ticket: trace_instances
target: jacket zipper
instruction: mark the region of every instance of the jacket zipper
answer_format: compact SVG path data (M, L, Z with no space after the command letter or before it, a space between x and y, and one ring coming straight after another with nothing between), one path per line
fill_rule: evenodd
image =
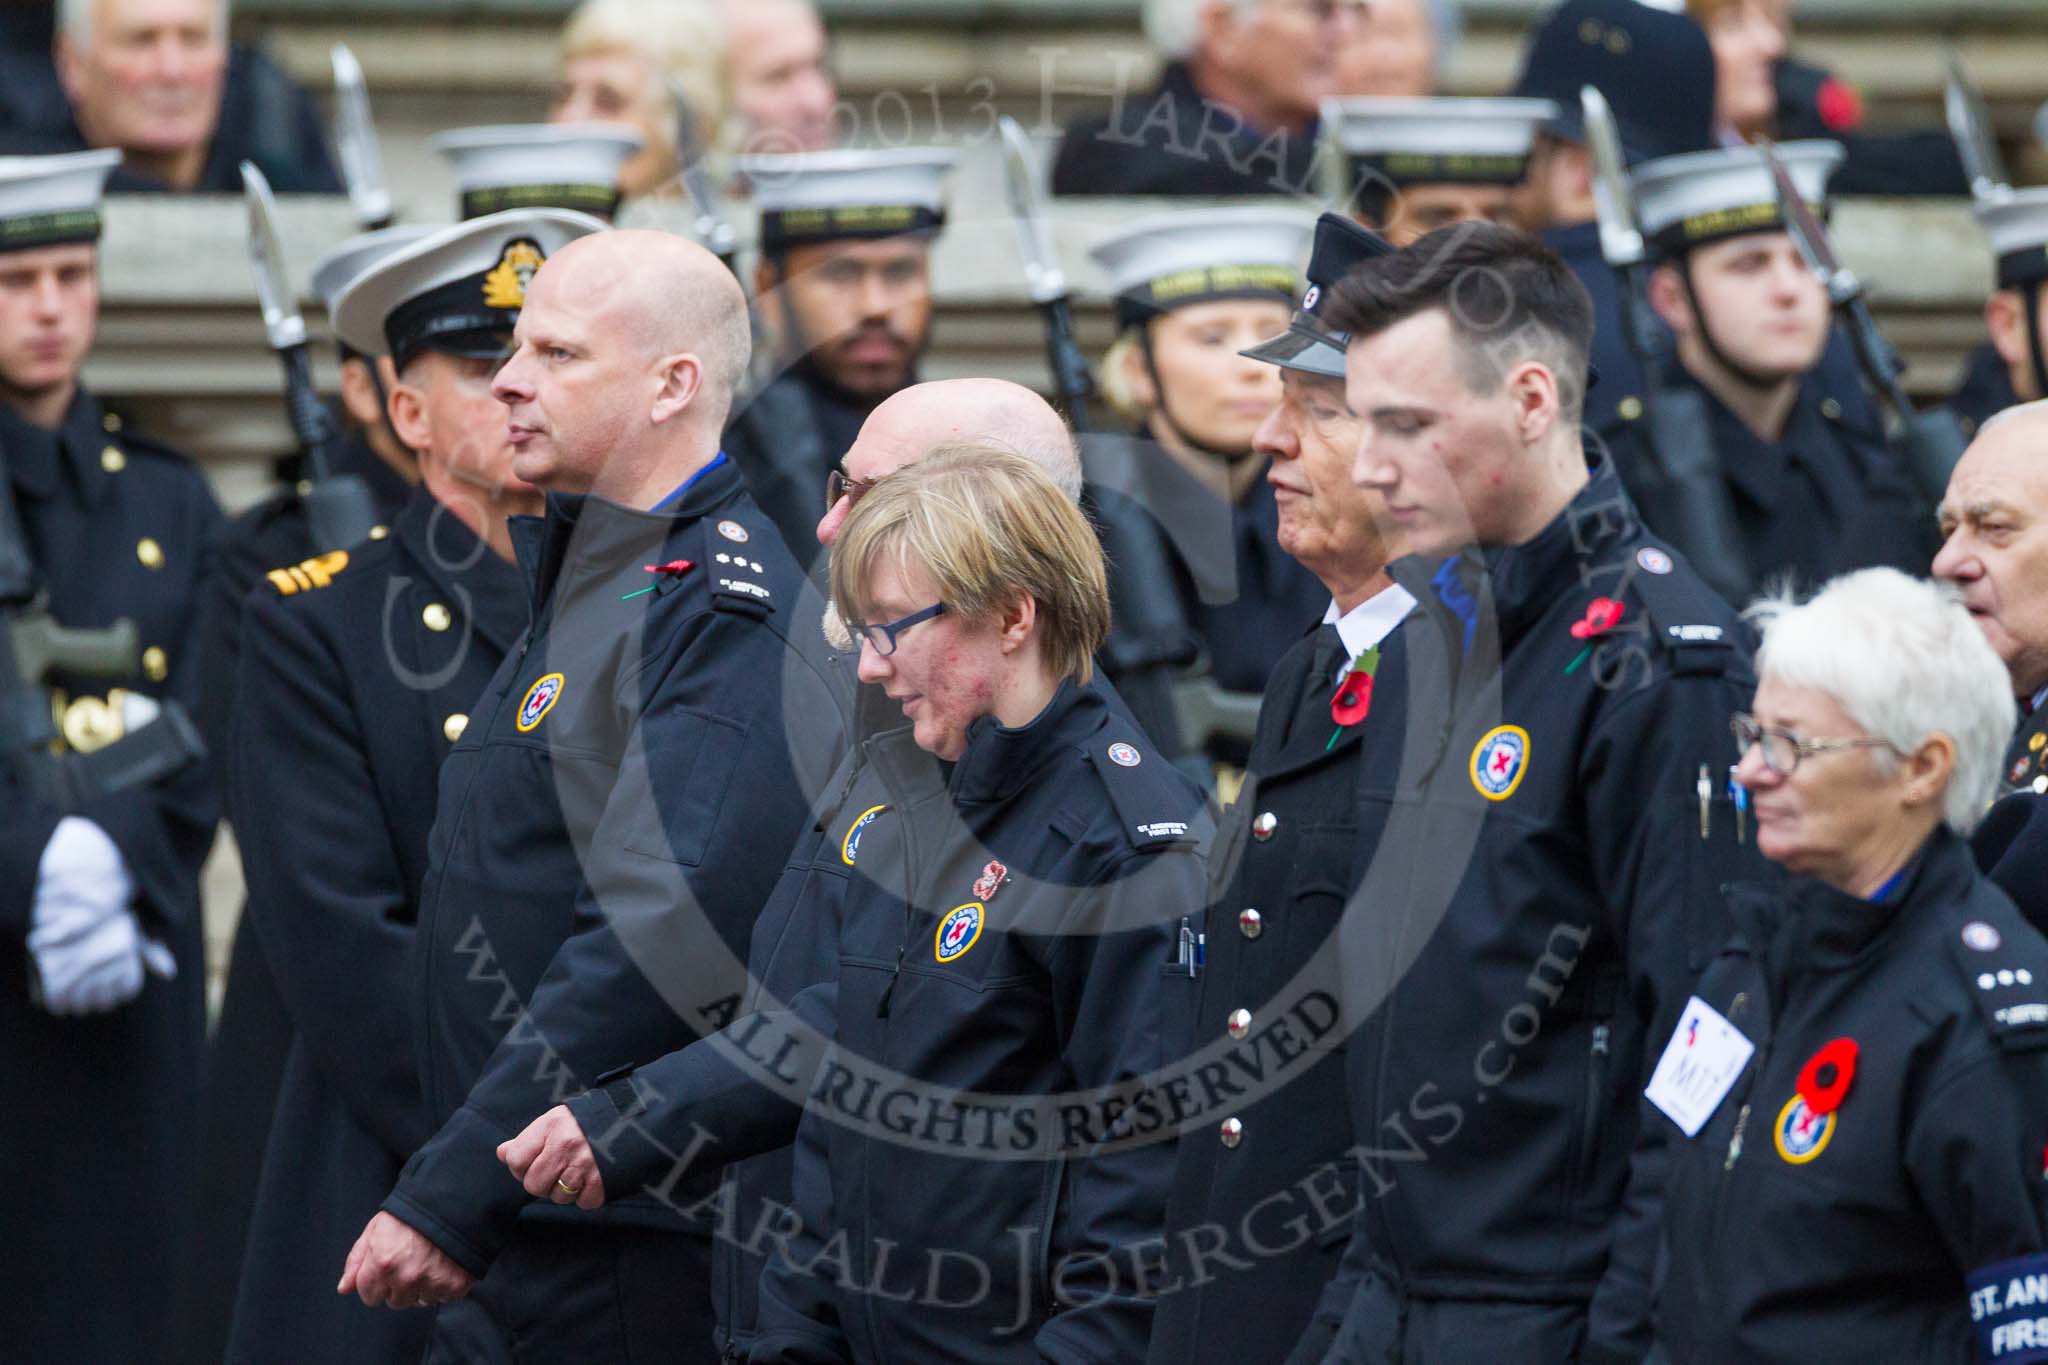
M902 819L905 899L903 931L895 967L875 1010L878 1018L889 1019L892 996L903 967L919 898L917 880L920 865L911 804L902 800L882 764L874 766L884 794ZM862 1245L857 1258L863 1277L871 1273L869 1250L875 1245L872 1224L875 1190L873 1171L874 1138L865 1135L860 1142L863 1166L861 1210ZM868 1328L869 1357L878 1361L887 1357L879 1348L883 1339L877 1305L878 1295L864 1293L861 1316Z
M1603 1020L1594 1027L1591 1039L1586 1091L1585 1124L1580 1157L1578 1187L1582 1198L1587 1194L1596 1165L1606 1097L1606 1078L1611 1056L1611 1024Z

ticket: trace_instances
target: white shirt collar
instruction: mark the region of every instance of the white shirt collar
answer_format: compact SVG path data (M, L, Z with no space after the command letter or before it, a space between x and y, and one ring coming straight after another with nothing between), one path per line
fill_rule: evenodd
M1340 616L1334 599L1329 605L1323 619L1324 624L1334 623L1346 651L1346 658L1340 663L1332 681L1340 679L1352 660L1365 650L1377 646L1416 607L1416 599L1405 589L1394 583Z

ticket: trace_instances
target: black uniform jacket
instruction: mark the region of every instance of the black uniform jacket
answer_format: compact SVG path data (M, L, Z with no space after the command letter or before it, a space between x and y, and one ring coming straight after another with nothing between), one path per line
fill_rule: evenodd
M1314 195L1316 127L1268 132L1251 127L1232 106L1203 97L1184 62L1167 62L1154 90L1119 91L1107 112L1078 117L1065 130L1050 172L1052 194L1064 196L1122 196L1145 195L1216 197Z
M1789 575L1795 586L1810 593L1830 578L1860 567L1889 566L1923 577L1938 545L1930 512L1920 506L1903 465L1884 441L1868 405L1835 396L1836 379L1819 369L1807 376L1781 439L1766 443L1709 392L1672 365L1664 382L1697 389L1705 403L1712 429L1712 443L1733 501L1738 530L1752 580L1760 584ZM1623 417L1603 433L1616 467L1627 480L1641 458L1634 423Z
M1171 1122L1129 1120L1142 1106L1097 1088L1146 1083L1180 1054L1191 1019L1193 984L1175 963L1181 926L1200 914L1204 804L1199 790L1150 749L1100 685L1066 683L1032 723L1012 730L983 717L949 774L900 730L869 742L866 755L905 804L878 811L859 833L860 876L846 883L836 994L836 1048L800 1125L794 1168L800 1231L780 1241L763 1281L755 1360L1136 1360L1143 1356L1153 1305L1137 1288L1139 1245L1160 1235L1173 1157Z
M666 1054L731 1021L745 987L749 933L845 742L844 694L819 630L820 605L727 460L708 467L669 510L643 513L590 497L551 497L546 518L513 520L535 622L493 678L442 771L416 944L417 1044L430 1118L441 1130L413 1158L385 1206L474 1272L485 1268L531 1202L495 1158L495 1148L540 1113L618 1067ZM609 1203L600 1218L682 1230L672 1212L650 1198ZM591 1215L540 1203L531 1216L591 1220Z
M204 1022L204 975L198 872L211 845L216 818L211 779L203 760L156 784L91 799L78 813L98 824L118 847L138 890L133 906L144 931L165 941L178 961L176 980L147 976L139 998L107 1013L60 1019L30 1001L29 933L40 857L63 812L38 806L23 792L6 792L7 823L0 845L0 1093L8 1097L0 1128L0 1164L36 1177L8 1182L0 1194L0 1261L17 1293L7 1317L5 1355L24 1362L103 1360L150 1362L162 1358L183 1239ZM173 700L194 711L202 682L195 630L203 562L222 519L202 475L180 455L130 432L82 391L57 429L38 428L0 409L0 476L10 480L35 571L58 624L99 629L124 616L135 621L144 651L139 672L122 678L59 675L50 680L66 747L93 749L121 735L119 691Z
M1247 1076L1270 1066L1276 1085L1229 1111L1238 1124L1227 1146L1214 1120L1191 1132L1179 1146L1168 1224L1166 1291L1156 1315L1149 1357L1156 1362L1257 1360L1301 1334L1351 1232L1359 1170L1346 1156L1351 1134L1340 1036L1300 1047L1289 1015L1306 999L1336 1004L1337 980L1327 971L1340 915L1359 873L1356 797L1366 730L1402 731L1406 681L1389 665L1375 681L1375 703L1363 722L1339 728L1330 714L1339 649L1318 650L1318 633L1304 637L1279 660L1267 692L1243 787L1225 820L1212 861L1196 1037L1200 1044L1235 1041L1244 1057L1234 1065ZM1192 1230L1222 1228L1222 1239Z
M1967 435L1973 436L1986 420L2020 401L2013 387L2008 367L1993 345L1987 341L1971 353L1966 363L1962 381L1949 401L1950 408L1955 412Z
M807 570L820 550L814 531L824 512L825 479L844 455L852 440L833 448L815 414L811 389L796 373L783 374L746 398L729 420L721 445L738 467L754 501L780 533L792 556Z
M1976 869L1963 840L1943 831L1931 837L1891 899L1877 904L1802 878L1773 893L1743 886L1731 894L1737 932L1703 978L1697 994L1755 1045L1754 1054L1693 1140L1660 1115L1675 1150L1665 1212L1670 1265L1660 1305L1660 1336L1676 1363L1742 1361L1770 1365L1829 1358L1931 1364L2048 1359L2048 1308L2035 1293L2048 1281L2048 1152L2048 943ZM1828 1076L1811 1062L1838 1039L1855 1045L1845 1089L1822 1097ZM1807 1098L1839 1101L1832 1113L1808 1105Z
M1441 629L1397 632L1391 653L1408 656L1406 733L1367 724L1361 763L1363 878L1343 928L1346 1015L1364 1020L1345 1048L1363 1204L1334 1300L1369 1267L1399 1293L1423 1297L1589 1303L1588 1360L1646 1350L1650 1282L1663 1163L1661 1142L1638 1144L1638 1098L1654 1054L1726 928L1715 888L1754 855L1739 836L1726 779L1736 756L1727 717L1748 704L1753 684L1737 617L1670 551L1641 530L1612 470L1603 463L1561 515L1528 543L1460 558L1455 587L1423 577L1410 586ZM1598 597L1624 604L1607 632L1591 629Z
M2001 797L2021 790L2037 794L2048 793L2048 706L2034 708L2023 715L2004 756L1999 789Z
M249 892L248 920L287 1010L291 1040L244 1261L229 1358L239 1361L352 1361L416 1356L425 1349L428 1315L383 1312L331 1293L337 1266L391 1188L405 1159L431 1135L413 1055L410 958L441 762L467 726L470 709L527 620L520 576L425 491L420 490L383 538L284 569L254 591L246 612L240 699L230 753L229 815L239 835Z

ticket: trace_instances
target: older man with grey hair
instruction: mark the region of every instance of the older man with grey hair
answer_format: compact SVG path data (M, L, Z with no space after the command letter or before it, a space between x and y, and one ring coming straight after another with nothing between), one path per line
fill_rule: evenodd
M1117 89L1108 112L1082 117L1067 127L1051 174L1052 190L1060 195L1266 196L1312 192L1319 103L1338 92L1338 55L1361 29L1367 8L1363 0L1146 0L1143 16L1146 35L1165 62L1156 86L1147 92Z
M1932 562L1932 575L1957 587L1964 603L2006 667L2023 719L2000 768L2000 794L2022 789L2048 794L2048 630L2048 474L2041 457L2048 444L2048 400L2013 407L1987 421L1954 469L1938 514L1944 542Z
M4 73L9 88L0 92L8 126L0 141L3 152L58 152L88 147L117 147L126 158L109 183L110 192L240 192L240 161L254 160L279 192L336 193L342 188L326 149L321 119L308 97L279 67L254 49L229 44L227 0L59 0L49 60L19 53ZM52 99L52 86L61 89L62 101Z

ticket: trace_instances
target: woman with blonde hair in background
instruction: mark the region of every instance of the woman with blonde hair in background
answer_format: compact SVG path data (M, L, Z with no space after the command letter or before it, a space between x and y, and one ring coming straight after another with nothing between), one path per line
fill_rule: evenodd
M625 198L678 195L675 86L681 88L695 116L702 147L718 152L729 104L726 70L726 28L716 0L585 0L569 17L561 36L561 76L550 103L549 121L559 123L592 121L628 124L643 134L644 145L622 168L620 189Z

